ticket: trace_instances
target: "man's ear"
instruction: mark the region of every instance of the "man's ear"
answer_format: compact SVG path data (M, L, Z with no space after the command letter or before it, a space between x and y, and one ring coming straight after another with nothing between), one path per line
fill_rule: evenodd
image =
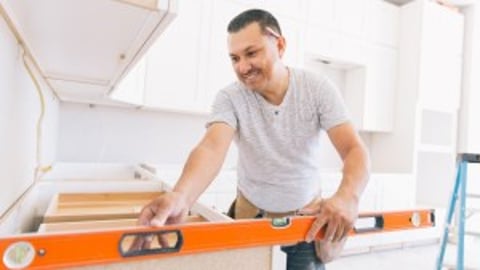
M282 58L284 53L286 49L286 40L283 36L279 36L281 37L277 38L277 47L279 54L280 58Z

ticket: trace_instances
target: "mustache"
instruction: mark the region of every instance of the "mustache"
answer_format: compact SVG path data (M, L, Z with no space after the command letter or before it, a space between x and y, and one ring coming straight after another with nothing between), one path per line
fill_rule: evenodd
M240 75L243 77L247 77L253 74L254 73L259 73L260 69L256 68L253 68L251 69L247 72Z

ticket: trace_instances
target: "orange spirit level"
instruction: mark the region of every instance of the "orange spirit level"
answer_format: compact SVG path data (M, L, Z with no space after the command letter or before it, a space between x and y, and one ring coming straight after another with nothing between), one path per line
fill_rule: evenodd
M34 269L47 269L119 262L144 258L160 258L168 256L180 255L236 248L243 248L259 246L293 244L304 240L307 232L316 218L308 215L282 218L268 219L253 219L224 222L184 224L180 225L170 225L156 228L150 227L135 227L119 230L96 231L69 233L35 234L28 234L11 237L0 238L0 254L3 254L2 268L13 269L25 268ZM434 210L405 211L361 214L349 235L373 233L431 227L435 224ZM131 249L132 243L141 238L152 240L148 248L138 249ZM323 238L323 230L316 237L317 241Z

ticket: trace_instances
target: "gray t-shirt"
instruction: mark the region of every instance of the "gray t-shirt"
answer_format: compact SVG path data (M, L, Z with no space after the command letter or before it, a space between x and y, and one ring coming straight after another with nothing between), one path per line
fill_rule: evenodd
M213 105L211 116L206 126L216 122L223 122L234 128L236 132L234 139L238 147L238 188L245 197L258 207L267 211L278 212L292 211L303 207L319 193L319 177L320 129L326 130L337 125L348 121L347 111L344 103L335 86L324 76L297 69L289 68L290 72L289 85L283 101L278 107L268 102L258 93L248 89L239 82L234 83L221 90L217 95Z

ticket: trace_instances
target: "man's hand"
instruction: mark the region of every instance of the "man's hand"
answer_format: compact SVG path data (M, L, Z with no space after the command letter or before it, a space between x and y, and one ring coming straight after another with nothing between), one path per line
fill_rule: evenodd
M168 224L175 224L183 222L188 214L189 208L182 194L177 192L167 192L153 200L143 208L137 221L137 225L146 226L152 226L159 227ZM129 249L131 251L146 249L150 248L153 237L136 237ZM158 239L161 246L165 245L163 237L159 236Z
M311 215L315 215L316 219L306 236L306 241L309 242L313 241L318 232L324 227L326 226L324 240L327 241L334 242L339 241L346 237L353 226L355 221L358 216L358 200L353 196L352 196L338 192L335 195L316 204L309 206L299 211L302 214Z

